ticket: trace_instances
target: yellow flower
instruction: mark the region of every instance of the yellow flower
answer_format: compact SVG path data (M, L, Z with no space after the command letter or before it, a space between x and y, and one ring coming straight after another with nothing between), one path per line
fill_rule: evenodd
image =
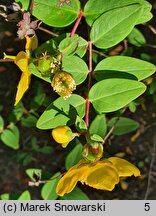
M34 35L31 37L30 37L27 35L25 36L26 40L25 50L30 50L28 51L33 50L35 50L38 46L38 39L36 35Z
M36 49L38 44L36 35L32 36L34 37L28 37L30 36L26 35L26 44L25 49L26 47L26 52L22 51L21 51L16 55L18 56L14 56L6 55L5 54L4 59L13 59L15 64L19 67L22 72L22 74L19 82L17 87L17 91L15 100L15 104L14 105L16 106L22 98L25 92L28 90L30 82L31 76L31 74L29 70L28 70L30 54L29 51Z
M54 140L58 143L62 145L63 148L65 148L69 143L71 141L76 137L74 136L78 136L78 134L77 133L73 133L71 129L67 126L61 126L54 128L52 131L52 136Z
M73 90L74 91L76 88L76 84L74 80L71 75L66 72L62 71L60 71L56 73L53 78L51 85L53 88L53 90L57 92L60 96L64 97L64 99L65 99L71 96Z
M135 177L140 176L140 171L134 165L123 159L115 157L110 157L108 159L94 163L88 163L83 159L81 160L74 166L62 177L58 183L56 190L56 193L60 196L64 196L64 194L69 193L73 190L79 180L83 185L84 183L87 185L94 188L98 189L111 191L114 189L115 185L119 183L120 179L120 177L128 177L134 175Z

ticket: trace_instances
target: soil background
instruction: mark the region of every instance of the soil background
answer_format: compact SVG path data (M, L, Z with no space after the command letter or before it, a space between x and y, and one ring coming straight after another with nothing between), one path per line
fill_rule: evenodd
M119 185L111 192L99 191L80 184L77 185L87 194L90 199L99 200L112 199L129 200L156 199L156 106L152 99L149 95L144 95L144 101L146 110L143 110L140 105L135 113L126 112L125 115L139 122L143 130L140 129L140 134L134 142L131 142L131 137L135 135L135 132L120 137L114 136L116 137L111 136L106 148L110 155L121 154L129 161L136 165L143 162L143 166L140 168L142 176L138 178L130 178L126 179L123 185ZM49 131L41 131L35 128L25 128L19 124L17 125L20 130L20 150L15 151L7 147L0 141L0 194L7 193L21 193L25 190L28 189L32 195L32 199L41 199L40 195L39 188L29 188L28 185L28 179L25 173L25 169L30 168L39 168L54 173L58 171L64 171L64 161L66 154L60 147L56 145L53 152L49 156L39 153L34 153L32 161L29 165L24 166L16 160L16 156L19 151L22 151L30 140L32 136L36 136L38 141L38 146L50 146L52 142ZM0 63L0 115L2 115L5 120L5 124L8 124L7 120L13 108L13 107L17 84L21 75L16 65L9 63ZM2 18L0 16L0 58L3 58L3 52L12 55L16 55L20 50L24 49L24 41L19 40L17 37L17 23L11 23L7 22ZM156 36L147 28L143 26L139 26L146 38L149 44L156 45ZM156 5L155 1L150 1L153 6L153 13L154 17L149 23L155 27L156 27ZM151 55L156 59L156 49L153 47L144 47L145 52ZM40 41L45 41L51 38L51 36L39 31L37 33ZM24 101L28 105L31 99L30 94L31 90L29 90L26 95ZM10 1L0 0L0 4L9 4ZM50 87L44 83L45 93ZM33 86L36 78L33 78L31 84ZM124 190L124 184L127 186ZM136 57L138 51L136 50Z

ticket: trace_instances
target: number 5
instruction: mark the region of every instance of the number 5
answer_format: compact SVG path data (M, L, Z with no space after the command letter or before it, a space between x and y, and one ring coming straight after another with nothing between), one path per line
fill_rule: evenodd
M150 203L145 203L144 208L145 211L149 211L150 209Z

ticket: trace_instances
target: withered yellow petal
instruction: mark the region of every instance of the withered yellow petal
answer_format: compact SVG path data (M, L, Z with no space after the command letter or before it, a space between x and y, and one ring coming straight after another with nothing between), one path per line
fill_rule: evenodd
M74 169L73 168L67 172L60 180L58 183L58 184L56 188L56 193L60 196L64 196L64 194L69 193L74 189L76 185L79 180L80 176L80 170Z
M24 94L27 90L29 86L30 80L30 76L28 72L22 72L22 74L19 82L17 87L17 91L15 101L15 105L14 103L15 107L22 98Z
M114 189L115 185L119 183L119 176L116 169L113 167L107 164L106 164L103 166L100 165L98 169L98 166L96 169L92 170L88 176L87 180L87 184L91 187L98 189L112 191Z
M58 184L56 188L56 193L60 196L64 196L64 194L69 193L73 190L76 185L78 181L82 180L84 182L86 181L87 173L88 166L87 165L84 161L85 160L80 160L79 163L74 166L62 177L58 183Z
M140 176L140 172L138 168L129 162L123 159L116 157L111 157L107 159L111 162L112 162L112 163L116 168L118 171L119 177L126 177L134 175L135 177Z
M17 55L15 61L14 61L17 66L19 67L22 72L28 71L28 62L29 60L27 55L24 51L20 51Z
M28 50L35 50L38 46L38 39L36 35L35 35L31 37L30 38L27 34L25 37L26 38L26 42L25 49Z

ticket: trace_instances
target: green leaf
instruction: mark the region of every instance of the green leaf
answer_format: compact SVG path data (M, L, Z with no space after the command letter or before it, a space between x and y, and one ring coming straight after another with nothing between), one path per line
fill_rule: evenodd
M39 71L37 70L36 66L32 63L30 63L29 66L29 70L32 74L41 79L49 83L51 83L51 79L48 77L43 77Z
M63 34L58 37L54 39L51 39L43 43L36 49L35 49L34 53L36 58L40 58L43 54L44 53L45 53L46 51L47 55L54 56L56 54L58 47L58 42L55 40L61 39L59 40L63 40L65 38L65 34Z
M42 105L44 101L46 96L45 93L41 93L41 94L36 95L33 99L30 104L31 109L36 110Z
M149 92L150 94L154 94L156 91L156 81L152 82L149 88Z
M113 9L117 8L121 8L126 6L131 5L138 3L140 4L142 9L141 12L140 16L138 16L136 25L137 24L139 24L144 23L148 21L152 18L152 13L150 12L152 8L152 5L148 2L144 0L119 0L121 1L113 0L106 1L100 0L88 0L86 4L84 10L84 15L86 18L87 23L91 26L96 19L102 14Z
M34 182L37 180L34 178L34 174L38 176L40 180L42 175L42 170L41 169L33 168L29 168L31 169L26 169L26 173L30 179Z
M68 123L68 125L70 125L74 123L77 115L78 115L83 118L85 114L85 99L78 95L72 94L72 96L66 100L65 100L61 97L57 99L47 107L47 108L43 113L38 120L37 125L38 128L41 129L50 129L54 128L58 126L65 125Z
M22 102L19 102L14 108L11 113L9 117L9 121L12 122L16 122L20 120L23 114L24 108L24 106Z
M42 178L42 180L46 180L50 178L51 178L51 174L47 172L42 170L43 169L32 168L28 168L30 169L26 169L25 171L29 178L34 182L36 182L36 178L35 180L34 175L38 177L40 181Z
M63 5L61 6L61 2L63 1L53 0L54 1L48 0L45 1L41 0L35 0L34 2L33 15L46 24L56 27L64 27L69 25L73 22L75 21L78 16L80 9L80 4L79 0L72 0L68 5L66 2L62 3Z
M92 134L91 136L90 134L90 139L93 141L99 142L103 142L103 138L100 136L96 134Z
M23 152L23 159L22 157L20 161L24 167L25 166L26 166L31 163L33 158L33 154L30 152ZM20 156L22 156L22 153L20 153ZM19 157L19 159L20 159L20 158Z
M128 36L127 38L129 43L131 43L131 44L136 46L139 47L145 44L146 44L146 40L144 36L141 32L141 31L136 28L134 28Z
M50 178L52 179L52 180L44 184L44 186L43 186L41 191L41 195L44 200L56 200L58 196L56 193L56 187L61 177L61 173L59 172L58 172Z
M140 24L145 23L152 19L153 16L151 12L152 8L152 6L148 1L144 1L144 0L143 1L141 0L141 3L140 1L142 8L140 18L139 16L136 24L136 25Z
M37 122L37 117L32 114L30 114L26 117L23 117L21 120L22 125L25 127L35 127Z
M76 34L75 34L71 37L69 37L69 35L64 39L63 39L59 45L59 51L63 53L63 55L71 55L76 54L80 56L82 58L86 52L88 43L87 42L86 40L81 37L80 37Z
M103 138L105 137L107 130L106 119L104 114L99 114L101 115L97 115L93 121L92 121L90 126L89 129L89 133L92 134L96 134Z
M63 55L71 55L75 53L78 46L78 40L79 40L78 36L74 35L72 36L74 37L68 37L61 41L61 43L59 45L59 50L62 54L63 52Z
M89 200L88 196L81 190L77 187L75 187L72 192L71 192L68 194L66 194L62 197L59 198L62 200Z
M31 200L31 196L29 191L27 190L23 192L18 199L19 200Z
M66 56L63 58L62 65L63 70L71 74L73 77L77 85L81 84L86 78L88 74L88 67L86 63L82 59L77 56Z
M135 111L136 113L137 106L140 104L135 101L133 101L129 103L128 106L129 110L134 113Z
M109 48L115 45L124 39L132 30L137 21L137 17L140 16L141 9L139 4L134 4L136 5L131 5L126 7L118 8L107 12L101 15L94 23L91 30L91 35L90 33L91 40L94 45L99 48Z
M114 79L107 79L99 82L94 85L91 89L89 93L89 99L90 101L93 105L96 111L100 113L105 112L103 113L112 112L120 109L141 95L146 89L146 87L144 84L137 81L125 79L112 78Z
M1 115L0 117L0 131L4 129L4 121Z
M77 130L80 132L84 132L87 131L87 127L85 121L81 118L78 116L77 115L75 125Z
M18 194L14 194L4 193L5 194L1 194L0 197L1 200L17 200L19 196Z
M144 79L150 76L154 73L156 69L155 65L145 61L131 57L125 56L112 56L114 57L109 57L103 60L96 66L94 74L97 79L99 75L101 80L105 75L106 74L112 73L116 73L117 76L120 73L117 71L124 72L123 75L123 77L125 73L127 73L131 75L134 75L138 80L139 81Z
M29 7L30 3L30 0L15 0L22 8L23 9L27 11Z
M39 152L43 154L51 154L53 151L53 147L49 146L45 146L41 148L36 151Z
M65 162L65 166L66 170L68 170L73 166L79 162L79 161L82 157L83 145L81 144L77 144L70 152L67 156Z
M116 124L115 123L116 122L117 118L118 117L115 117L111 119L108 123L108 127L111 128L114 124L116 125L115 126L113 132L114 135L121 135L126 134L130 132L135 131L139 126L138 122L135 121L129 118L124 117L120 117Z
M80 37L79 36L78 45L78 46L76 50L76 54L78 55L82 58L85 54L87 50L88 44L88 43L84 38Z
M1 135L1 139L5 145L6 145L11 148L15 149L15 150L19 148L19 132L18 128L14 125L12 125L11 128L4 130L2 134Z

